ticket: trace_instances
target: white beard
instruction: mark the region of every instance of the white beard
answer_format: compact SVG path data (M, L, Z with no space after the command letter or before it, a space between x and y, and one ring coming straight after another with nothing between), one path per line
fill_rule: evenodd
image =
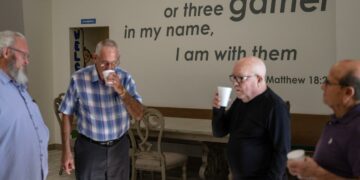
M8 65L9 73L14 80L18 83L24 85L26 85L28 81L27 74L26 76L26 71L24 67L22 67L18 69L16 67L16 60L14 56L10 59L10 61Z
M28 81L28 79L24 68L20 68L19 70L18 68L17 74L14 78L16 82L20 83L18 84L26 85Z

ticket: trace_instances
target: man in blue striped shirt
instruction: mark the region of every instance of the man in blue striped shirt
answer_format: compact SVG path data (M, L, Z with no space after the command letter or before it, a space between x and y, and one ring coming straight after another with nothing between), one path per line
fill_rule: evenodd
M27 83L28 79L26 73L26 68L29 63L29 50L26 39L21 33L10 31L2 31L0 34L0 160L1 164L0 173L0 180L22 180L26 179L33 180L46 180L48 172L48 149L49 132L42 118L39 108L27 90Z
M95 55L95 64L82 69L74 73L71 79L69 87L59 110L63 113L62 138L63 149L62 164L65 171L69 174L76 167L75 173L78 180L129 179L129 143L126 134L130 126L130 118L140 120L143 114L143 109L140 96L136 90L136 85L130 74L118 66L119 60L119 52L116 42L112 40L106 39L97 44ZM79 135L75 144L75 165L70 146L70 140L71 122L75 114L77 121L77 128ZM107 77L105 84L105 78L102 71L113 69L115 71Z

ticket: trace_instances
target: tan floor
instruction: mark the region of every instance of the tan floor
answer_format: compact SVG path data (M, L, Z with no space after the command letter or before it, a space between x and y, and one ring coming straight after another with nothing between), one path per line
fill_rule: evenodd
M64 174L61 176L59 176L60 161L61 157L61 151L56 150L52 150L50 151L49 152L49 169L48 180L75 180L75 176L74 172L70 175Z
M67 175L65 172L63 175L59 176L59 172L61 155L61 151L57 150L50 150L49 153L49 172L47 180L75 180L75 176L74 171L71 175ZM195 176L196 177L188 177L188 180L198 180L197 175L196 173ZM143 178L143 180L152 179L151 177L147 177L146 174ZM166 179L180 179L178 178L172 178L170 177ZM157 176L155 179L159 179L161 178Z

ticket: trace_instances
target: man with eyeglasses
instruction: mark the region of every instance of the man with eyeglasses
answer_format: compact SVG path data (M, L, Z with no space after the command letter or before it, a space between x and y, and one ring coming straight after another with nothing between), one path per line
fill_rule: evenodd
M48 130L42 118L39 108L28 92L27 87L28 79L26 73L26 68L29 63L29 51L26 39L22 33L10 31L2 31L0 34L0 163L1 161L0 176L1 180L35 179L40 180L45 180L48 173L48 154L47 150L48 146L49 134Z
M322 179L326 180L345 179L360 179L360 93L360 60L342 60L331 67L327 79L322 86L324 103L332 109L333 113L327 123L317 144L313 158L306 157L304 161L288 161L288 167L291 174L299 176L305 179Z
M129 142L126 135L130 125L130 117L138 120L142 118L143 112L143 108L141 102L141 98L136 89L136 85L131 75L119 66L119 54L118 47L115 41L107 39L98 43L96 47L95 58L95 65L91 65L76 72L72 75L70 84L63 101L59 109L63 114L62 137L63 151L61 163L64 170L69 174L74 169L77 180L125 180L129 178ZM75 114L77 121L77 129L79 134L75 143L75 162L71 151L70 140L71 122ZM105 83L105 78L103 74L104 70L115 70L107 77L106 81L112 83Z
M290 120L288 108L284 101L267 86L265 81L266 69L264 62L260 59L256 57L246 57L239 60L234 65L232 74L229 76L234 88L237 97L228 110L219 105L220 100L218 94L215 95L213 102L213 112L212 123L213 135L217 137L230 136L227 148L228 163L230 167L232 178L235 180L249 179L270 180L277 180L286 179L286 155L290 148Z

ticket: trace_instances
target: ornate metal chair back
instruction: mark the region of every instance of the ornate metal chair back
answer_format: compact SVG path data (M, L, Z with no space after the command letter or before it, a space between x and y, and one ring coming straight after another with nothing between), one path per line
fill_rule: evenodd
M64 97L65 93L61 93L54 99L54 103L53 106L56 117L60 127L62 126L61 112L59 111L59 107Z

